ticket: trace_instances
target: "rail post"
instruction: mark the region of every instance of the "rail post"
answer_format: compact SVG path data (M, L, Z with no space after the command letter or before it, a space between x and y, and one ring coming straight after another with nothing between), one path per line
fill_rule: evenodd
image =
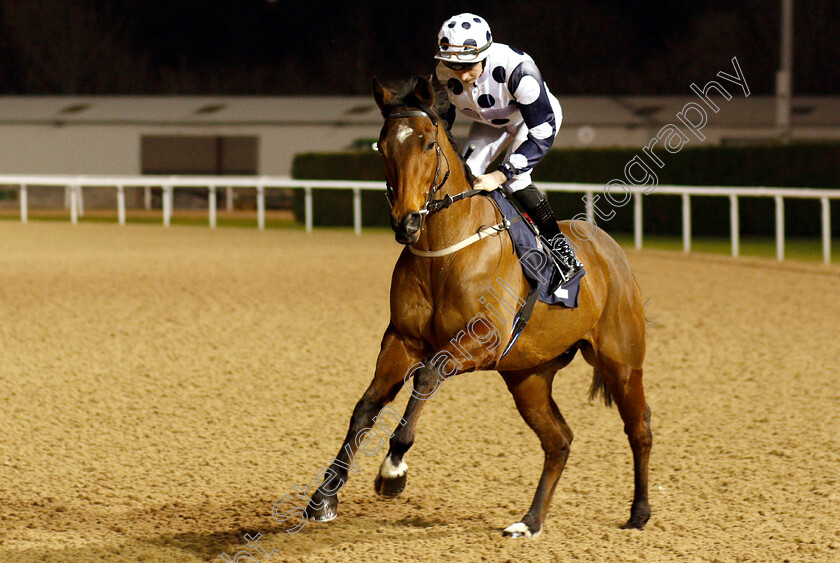
M682 193L682 206L683 240L683 249L684 253L690 253L691 249L691 218L690 195L687 193Z
M262 231L265 230L265 185L257 185L257 203L258 225L258 230Z
M23 183L20 187L20 207L21 223L28 223L28 198L27 185Z
M209 225L211 229L216 229L216 214L217 194L215 185L208 186L208 203Z
M312 212L312 190L311 186L307 186L304 188L305 192L305 229L307 233L311 233L313 225Z
M739 204L737 195L733 194L729 195L730 203L730 220L731 242L731 250L732 256L736 258L739 257L740 246L739 243L740 230L739 223Z
M586 196L586 212L587 220L593 225L595 225L594 210L594 192L588 189L585 194Z
M83 191L83 187L81 183L80 183L75 186L75 190L77 191L78 213L79 217L84 218L84 204Z
M356 187L357 188L353 188L353 198L354 220L354 232L357 236L361 234L362 220L361 191L360 188Z
M824 197L820 198L821 204L822 236L823 262L827 264L831 263L831 233L830 210L830 202L828 198Z
M126 214L125 193L124 186L118 184L117 189L118 220L119 225L124 226L126 222Z
M231 212L233 209L233 194L234 194L232 186L226 186L225 189L226 207L226 211Z
M170 227L173 200L173 185L163 185L162 188L163 225L166 227Z
M784 206L783 197L779 195L774 196L775 202L776 242L776 255L778 261L784 261L785 245L784 236L785 227L784 224Z
M642 249L643 241L643 231L642 227L643 221L642 198L642 191L636 191L633 193L634 199L634 244L636 249Z
M75 185L71 185L69 188L70 210L71 216L71 224L76 225L78 222L78 192Z

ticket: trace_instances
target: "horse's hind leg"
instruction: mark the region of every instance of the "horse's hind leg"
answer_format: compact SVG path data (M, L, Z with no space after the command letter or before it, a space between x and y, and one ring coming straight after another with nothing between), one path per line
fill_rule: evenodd
M602 378L607 390L618 407L633 454L634 462L634 495L630 518L622 528L643 529L651 514L648 498L648 486L649 458L652 445L652 434L650 428L650 410L645 401L642 372L642 368L633 368L619 363L602 354L596 356L596 369L594 386L598 384L597 379Z
M511 537L533 537L540 533L555 489L568 457L573 436L571 429L566 423L551 396L551 386L557 367L553 366L533 373L515 372L503 372L502 375L515 401L516 407L527 424L538 436L545 454L544 466L534 498L529 510L522 520L504 529L504 535Z
M395 421L389 419L398 417L393 409L385 409L392 412L387 420L379 420L386 417L383 407L394 399L402 386L405 372L420 359L390 326L384 335L374 377L369 386L354 408L348 431L337 456L329 468L323 472L323 481L312 496L306 509L308 518L317 521L329 521L337 516L338 493L348 478L348 469L357 472L356 452L361 448L366 455L373 455L385 444L381 435L378 441L374 440L376 433L381 432L392 435L393 428L406 423L402 420Z

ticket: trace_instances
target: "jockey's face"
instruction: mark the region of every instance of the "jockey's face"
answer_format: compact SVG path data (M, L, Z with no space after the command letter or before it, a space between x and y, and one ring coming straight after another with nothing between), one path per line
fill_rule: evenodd
M472 86L482 73L484 65L483 61L466 68L458 70L450 68L451 71L455 76L459 80L466 85Z

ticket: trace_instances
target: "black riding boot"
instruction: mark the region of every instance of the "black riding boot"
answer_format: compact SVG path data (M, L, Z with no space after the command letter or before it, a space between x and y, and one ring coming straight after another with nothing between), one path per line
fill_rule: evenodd
M563 279L558 280L552 279L550 289L554 290L581 270L583 266L576 258L565 236L561 235L554 213L547 199L532 183L527 187L513 193L522 206L524 210L536 225L545 246L549 248L554 259L560 269Z

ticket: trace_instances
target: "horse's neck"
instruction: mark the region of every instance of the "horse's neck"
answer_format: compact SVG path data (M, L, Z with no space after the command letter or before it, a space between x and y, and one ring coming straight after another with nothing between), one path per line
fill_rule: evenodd
M457 202L447 209L443 209L428 217L422 234L415 246L424 249L438 250L456 243L469 236L473 235L482 224L482 216L486 210L485 206L490 205L486 198L474 196ZM459 157L452 146L447 143L442 148L450 165L450 175L446 182L434 197L439 200L447 195L454 196L471 189Z

